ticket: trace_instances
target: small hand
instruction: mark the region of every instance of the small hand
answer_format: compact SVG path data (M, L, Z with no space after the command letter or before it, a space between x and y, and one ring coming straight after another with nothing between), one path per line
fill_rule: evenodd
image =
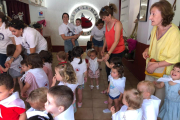
M110 110L112 113L113 115L115 112L115 107L113 105L110 109Z
M108 55L110 54L106 54L104 57L104 60L108 60L110 56Z
M55 84L57 80L56 77L57 76L54 76L52 82L52 84Z
M21 96L24 98L27 98L27 94L23 92L21 92Z
M149 58L148 49L144 49L146 50L142 53L143 58L145 59Z
M180 94L180 89L178 92L179 96Z

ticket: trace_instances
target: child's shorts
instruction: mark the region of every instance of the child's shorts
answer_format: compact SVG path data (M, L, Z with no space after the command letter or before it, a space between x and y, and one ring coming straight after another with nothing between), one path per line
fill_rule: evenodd
M12 78L21 77L22 75L24 75L19 72L15 70L10 68L8 72L11 76Z
M74 110L74 114L77 110L76 105L76 103L75 101L73 105Z
M91 78L99 78L100 74L100 72L98 68L95 73L95 75L91 69L89 69L88 72L88 76Z
M80 85L78 85L77 88L82 90L83 88L84 90L84 84Z
M115 97L113 97L109 95L109 96L112 100L117 99L121 96L119 95Z

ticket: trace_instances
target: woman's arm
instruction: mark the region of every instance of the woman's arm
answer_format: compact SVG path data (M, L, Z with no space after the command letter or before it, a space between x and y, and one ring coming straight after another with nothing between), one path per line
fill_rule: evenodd
M91 42L93 37L93 36L91 34L90 39Z
M21 114L20 113L19 120L26 120L27 118L26 112L25 112Z
M10 37L10 38L14 45L16 45L16 43L14 37Z
M63 40L76 39L78 37L76 36L65 36L65 34L62 34L61 36Z
M106 40L105 38L104 40L104 44L101 52L101 56L104 56L104 52L107 45Z

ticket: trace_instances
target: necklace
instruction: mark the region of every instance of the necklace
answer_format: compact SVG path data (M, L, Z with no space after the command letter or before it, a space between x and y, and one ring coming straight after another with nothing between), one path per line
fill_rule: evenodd
M158 40L162 38L160 37L164 37L163 36L169 29L170 27L171 29L171 25L168 27L164 29L166 29L163 33L159 38L156 39ZM158 38L158 32L159 28L157 28L156 35Z

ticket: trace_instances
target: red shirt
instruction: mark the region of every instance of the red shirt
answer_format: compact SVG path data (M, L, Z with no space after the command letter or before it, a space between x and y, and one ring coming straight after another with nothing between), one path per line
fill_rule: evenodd
M109 51L111 47L114 42L115 38L115 33L114 26L116 22L115 22L113 26L109 32L107 29L107 24L106 26L106 30L105 35L107 46L107 51ZM116 47L112 53L117 54L123 52L125 49L124 41L123 36L123 27L120 32L120 35L119 42Z
M60 64L67 63L67 61L63 62L58 63Z

